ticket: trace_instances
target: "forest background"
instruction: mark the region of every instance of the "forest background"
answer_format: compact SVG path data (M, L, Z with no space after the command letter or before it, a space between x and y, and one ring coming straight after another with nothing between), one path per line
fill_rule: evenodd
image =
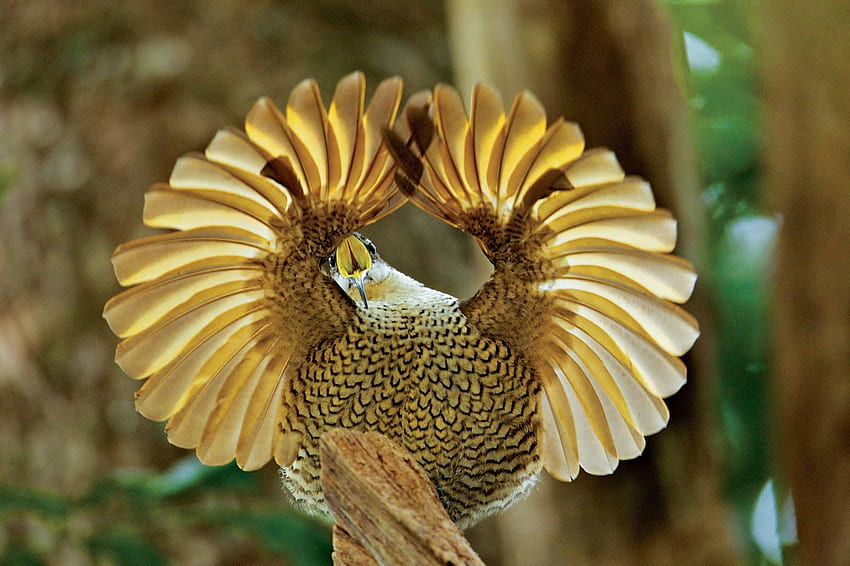
M407 95L440 82L456 84L467 96L473 84L483 80L501 89L507 100L524 88L538 94L553 119L561 115L580 124L591 146L611 147L628 173L643 175L680 221L680 253L695 262L701 277L688 309L700 319L703 334L689 359L689 384L669 401L672 417L669 429L649 439L645 454L606 478L583 474L570 485L544 478L528 500L472 529L467 535L488 565L596 564L847 563L850 547L850 179L850 7L840 0L769 2L738 0L501 0L395 1L147 0L143 2L0 0L0 564L329 564L329 527L291 508L271 465L256 473L201 466L193 454L167 445L160 424L147 421L133 411L134 383L112 363L115 340L101 317L103 303L118 290L108 257L118 243L150 233L140 225L145 187L166 179L177 156L202 149L220 127L239 125L255 99L264 94L283 104L290 89L304 77L315 77L327 97L338 79L356 68L365 72L371 87L387 75L401 75ZM462 297L471 295L487 275L482 257L470 239L408 206L368 231L389 263L429 285Z

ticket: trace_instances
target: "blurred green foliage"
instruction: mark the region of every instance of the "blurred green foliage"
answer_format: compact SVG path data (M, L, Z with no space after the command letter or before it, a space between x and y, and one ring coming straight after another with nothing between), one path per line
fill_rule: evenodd
M219 541L249 541L257 554L251 558L257 561L274 557L294 566L316 566L329 564L332 550L329 526L306 515L284 509L277 503L244 505L244 500L258 497L257 475L243 472L234 465L211 467L200 464L192 454L160 474L143 471L118 470L102 479L78 498L0 485L0 521L18 521L20 533L0 554L1 564L46 564L63 544L85 550L94 562L122 565L150 565L169 564L168 556L172 556L168 532L203 531ZM248 558L238 555L237 562Z
M8 190L12 185L14 178L12 166L5 166L0 163L0 205L2 205L5 196Z
M714 333L716 337L717 380L715 405L726 463L725 494L737 510L737 525L741 539L746 541L752 563L776 560L761 553L755 534L757 525L750 524L759 494L775 472L771 459L768 346L767 285L773 267L777 222L762 205L759 164L761 103L758 79L758 58L753 39L753 3L748 0L667 0L674 23L678 28L683 62L682 81L690 109L704 188L703 196L709 220L709 272L704 274L713 290ZM775 514L756 514L763 521L778 521ZM770 529L777 532L776 523Z

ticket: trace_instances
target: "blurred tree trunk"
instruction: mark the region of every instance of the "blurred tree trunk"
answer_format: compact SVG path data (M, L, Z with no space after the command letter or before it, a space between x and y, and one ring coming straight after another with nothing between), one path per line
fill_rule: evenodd
M766 183L783 218L775 294L777 333L776 367L781 424L779 440L796 504L801 564L846 564L850 556L850 339L850 192L847 185L850 178L850 99L847 94L850 77L847 56L850 51L850 11L844 0L832 0L815 3L797 0L780 4L761 3L764 22L764 78L767 106Z
M705 228L684 101L675 79L669 22L663 10L653 0L596 2L572 0L449 0L447 12L457 83L467 93L475 82L487 81L501 89L507 100L525 87L536 93L553 118L561 115L580 124L591 147L604 144L614 150L627 172L644 176L652 183L660 205L673 209L682 228L680 252L700 267L705 265ZM487 549L484 530L469 535L488 564L645 564L676 564L686 559L696 563L734 563L738 561L727 525L729 512L721 498L717 479L723 476L710 433L711 326L708 310L708 293L704 280L687 308L701 321L703 335L692 355L690 384L669 401L672 417L669 429L648 440L647 454L635 461L622 463L613 477L594 478L584 473L571 485L558 484L547 477L528 501L495 520L502 537L500 548Z

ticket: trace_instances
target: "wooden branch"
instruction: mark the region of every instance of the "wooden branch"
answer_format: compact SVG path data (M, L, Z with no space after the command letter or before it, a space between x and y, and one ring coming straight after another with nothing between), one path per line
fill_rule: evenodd
M334 525L333 532L333 561L335 565L342 566L373 566L378 564L368 550L364 547L346 531L338 525Z
M435 489L423 470L406 451L382 435L373 432L363 433L342 429L336 429L323 435L320 442L322 466L321 478L326 501L337 522L334 532L334 565L404 564L430 566L439 565L484 565L459 529L451 520L440 502Z

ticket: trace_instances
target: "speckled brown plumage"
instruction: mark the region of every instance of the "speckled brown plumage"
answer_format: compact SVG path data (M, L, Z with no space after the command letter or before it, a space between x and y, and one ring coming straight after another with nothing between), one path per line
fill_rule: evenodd
M508 343L481 334L463 315L455 298L420 286L410 285L412 293L403 301L371 301L369 309L360 309L344 334L326 339L311 351L303 364L295 372L284 396L282 433L296 433L301 440L297 458L282 474L296 500L314 508L324 507L320 483L319 439L322 433L333 427L378 431L406 448L427 471L451 517L463 527L507 505L530 489L541 467L536 441L540 425L537 410L539 386L530 367Z

